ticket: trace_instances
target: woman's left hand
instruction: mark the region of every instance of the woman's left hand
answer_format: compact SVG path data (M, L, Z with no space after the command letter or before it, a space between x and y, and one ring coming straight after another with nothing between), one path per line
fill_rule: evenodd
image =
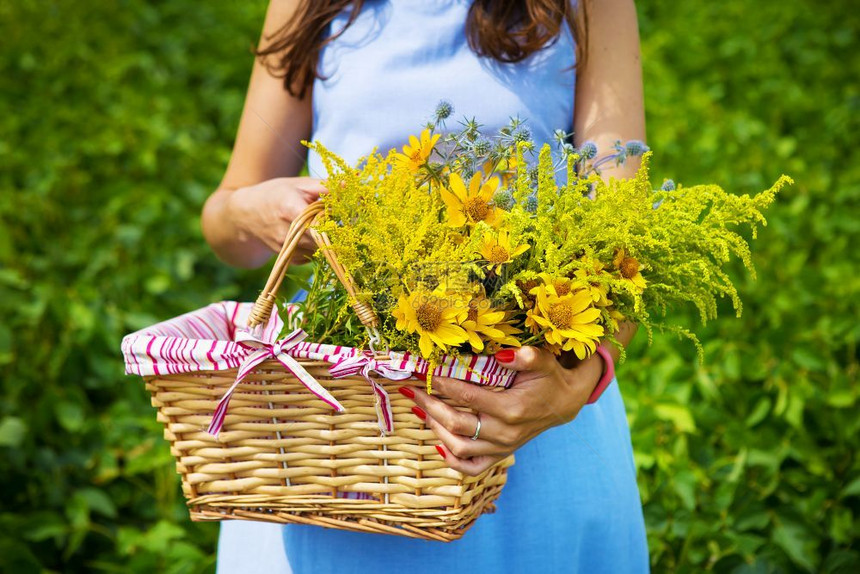
M421 410L416 415L426 414L426 421L445 446L445 459L451 467L467 475L476 476L545 430L573 420L586 402L601 376L603 365L602 359L596 354L572 368L564 368L550 351L533 347L523 347L516 350L512 362L500 362L504 367L518 371L512 386L502 391L446 377L432 377L433 395L428 395L419 387L405 387L400 393L413 399ZM435 397L436 393L443 395L457 405L470 408L479 413L481 424L479 438L472 440L479 421L475 414L458 410ZM500 352L496 359L504 357Z

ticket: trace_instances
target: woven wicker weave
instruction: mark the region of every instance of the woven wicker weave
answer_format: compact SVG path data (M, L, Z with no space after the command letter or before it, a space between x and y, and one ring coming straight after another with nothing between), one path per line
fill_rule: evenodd
M338 415L314 396L275 359L264 362L238 386L232 398L224 426L217 439L205 431L219 399L236 380L236 370L146 377L146 384L174 455L193 521L242 519L284 523L303 523L350 530L395 534L444 541L458 539L483 512L490 512L506 480L506 470L513 462L512 455L477 477L467 477L449 467L435 449L439 439L411 411L413 403L396 392L401 383L379 379L391 399L396 431L380 437L374 396L364 377L332 378L328 363L298 359L302 366L347 409ZM321 203L314 203L294 222L268 281L251 314L251 326L268 321L291 256L301 236L322 209ZM311 232L346 288L354 295L352 280L327 249L327 237ZM371 332L379 322L370 307L360 307L355 311Z

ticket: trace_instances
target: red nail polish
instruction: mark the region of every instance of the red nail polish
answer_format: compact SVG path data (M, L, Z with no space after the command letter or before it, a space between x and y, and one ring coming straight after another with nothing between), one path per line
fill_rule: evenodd
M426 412L419 407L417 406L413 406L411 410L417 416L422 420L426 420L427 415Z
M508 363L513 361L515 357L515 351L511 349L504 349L497 352L494 356L497 361L504 363Z
M398 389L399 392L406 397L410 399L414 399L415 395L414 390L408 387L404 386Z
M435 445L435 448L442 458L446 458L446 453L443 447L439 445Z

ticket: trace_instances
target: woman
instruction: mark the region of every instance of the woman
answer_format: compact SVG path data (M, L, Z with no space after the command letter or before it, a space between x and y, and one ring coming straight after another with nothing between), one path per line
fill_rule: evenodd
M316 177L325 177L319 157L308 157L299 141L316 138L351 162L377 146L383 150L403 144L407 134L417 131L440 99L450 100L460 116L475 117L490 133L515 116L527 119L535 142L548 142L554 129L573 129L576 146L589 139L605 151L618 139L646 139L637 20L633 0L591 0L575 9L564 0L308 1L271 1L234 150L223 182L203 209L203 232L217 254L229 264L252 267L264 264L280 247L290 221L324 190ZM647 572L647 548L628 429L618 385L614 381L596 404L583 406L603 373L604 363L597 354L582 362L560 362L548 351L527 347L496 356L519 374L512 389L496 394L452 379L434 378L434 389L480 412L481 429L476 417L452 409L412 384L402 392L416 403L439 438L447 464L465 473L476 475L512 451L518 454L495 514L482 517L461 540L448 544L295 525L282 527L287 556L295 572L446 571ZM245 536L226 523L222 526L221 571L228 571L228 558L250 573L263 530ZM618 178L634 174L636 163L605 172ZM627 344L636 327L626 324L618 338ZM306 160L311 177L296 177ZM304 254L314 247L305 237Z

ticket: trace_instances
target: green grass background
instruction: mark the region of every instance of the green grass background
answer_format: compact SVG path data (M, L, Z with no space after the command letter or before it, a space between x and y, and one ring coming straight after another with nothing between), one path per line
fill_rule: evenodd
M0 468L0 572L212 572L217 525L189 523L168 448L140 380L123 376L119 345L122 334L223 298L253 299L266 271L235 271L219 264L201 238L199 208L223 173L234 136L265 3L119 0L114 2L10 1L0 4ZM833 0L686 2L639 0L650 146L656 150L652 173L655 183L668 176L685 184L716 182L740 194L761 191L785 171L798 182L782 194L754 248L759 277L754 283L734 267L746 309L740 320L730 314L700 330L708 355L702 367L689 343L658 337L650 348L640 336L619 376L628 403L654 572L860 572L860 486L858 394L860 199L860 21L854 2ZM681 313L678 321L691 324L693 315Z

